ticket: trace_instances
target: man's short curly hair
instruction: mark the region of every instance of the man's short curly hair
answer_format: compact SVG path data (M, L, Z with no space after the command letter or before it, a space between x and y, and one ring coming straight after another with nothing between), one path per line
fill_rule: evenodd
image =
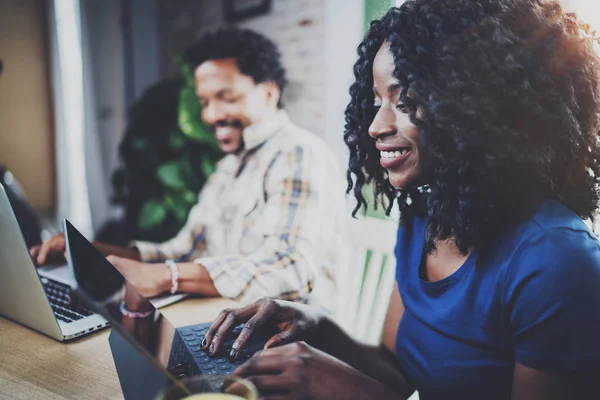
M238 67L242 73L253 78L255 83L276 82L281 92L278 107L283 108L283 94L287 84L286 73L281 60L281 55L275 44L266 37L250 30L231 27L221 29L207 34L192 45L184 52L184 59L190 63L194 68L208 60L232 58L236 59Z
M359 203L353 214L367 204L361 192L366 184L373 184L376 201L389 198L388 214L395 199L399 203L403 223L418 214L429 219L425 247L428 254L435 250L435 241L452 238L463 255L472 247L484 252L503 231L528 218L544 198L558 200L584 219L590 217L597 208L600 177L598 133L600 126L599 65L589 28L578 20L574 14L564 13L556 0L410 0L400 7L390 9L382 19L372 22L368 33L358 48L359 59L354 67L356 81L350 88L351 100L346 111L345 141L350 150L348 181ZM380 155L367 131L375 115L372 68L374 57L384 42L389 42L396 66L394 74L403 87L399 99L408 106L410 119L419 129L420 148L428 152L431 160L428 192L411 188L400 191L393 188L379 162Z

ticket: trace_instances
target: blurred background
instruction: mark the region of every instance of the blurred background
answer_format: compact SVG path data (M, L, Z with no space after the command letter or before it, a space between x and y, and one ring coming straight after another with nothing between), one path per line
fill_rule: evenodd
M210 134L199 120L199 110L193 94L190 68L178 61L178 54L204 33L228 25L237 25L264 33L280 47L290 83L286 96L287 110L295 123L320 135L333 150L342 166L346 165L346 151L342 139L345 109L357 47L370 21L403 1L381 0L0 0L0 57L2 64L0 85L0 178L24 200L26 211L39 217L46 238L56 232L57 221L67 217L89 237L121 244L134 238L160 241L170 237L182 226L198 192L220 156L211 141ZM578 12L593 26L600 26L600 7L595 0L563 0L564 6Z

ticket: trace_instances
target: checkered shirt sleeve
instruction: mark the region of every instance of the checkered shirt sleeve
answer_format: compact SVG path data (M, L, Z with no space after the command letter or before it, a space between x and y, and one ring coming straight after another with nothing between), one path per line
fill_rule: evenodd
M222 296L237 299L244 303L249 303L263 297L275 297L293 300L303 300L310 293L315 277L316 267L312 251L318 237L319 219L324 217L319 207L319 195L325 195L327 188L315 186L312 179L318 172L319 164L311 156L311 151L299 145L281 153L272 161L265 180L266 210L264 219L261 223L265 237L263 244L253 253L245 256L237 255L201 258L194 260L207 269L217 289Z

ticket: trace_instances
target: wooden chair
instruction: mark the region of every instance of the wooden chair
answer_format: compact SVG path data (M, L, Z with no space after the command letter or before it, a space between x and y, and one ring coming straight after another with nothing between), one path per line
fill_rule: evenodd
M394 252L396 243L398 225L398 221L372 218L366 218L348 221L347 230L350 253L345 264L341 266L338 276L340 295L337 320L352 336L365 343L376 345L380 343L386 313L392 291L395 285L395 273L396 261ZM419 395L416 391L408 400L419 400Z
M395 259L394 252L397 234L397 221L368 218L348 221L347 230L350 247L350 253L345 264L341 266L338 275L338 283L340 290L339 306L337 316L338 322L352 335L359 340L372 344L379 344L385 316L395 281Z

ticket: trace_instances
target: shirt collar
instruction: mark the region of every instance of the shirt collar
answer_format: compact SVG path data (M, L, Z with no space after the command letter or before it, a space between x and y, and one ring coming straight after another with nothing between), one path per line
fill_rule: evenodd
M286 125L290 123L287 113L283 110L278 110L274 115L248 127L242 132L244 143L244 150L237 154L230 154L221 159L218 166L220 171L225 174L236 175L243 166L242 162L246 155L252 150L256 148L274 136Z
M249 126L243 130L244 149L241 154L242 156L260 145L272 137L282 128L289 123L289 118L287 114L284 110L278 110L273 116L262 120L259 122Z

